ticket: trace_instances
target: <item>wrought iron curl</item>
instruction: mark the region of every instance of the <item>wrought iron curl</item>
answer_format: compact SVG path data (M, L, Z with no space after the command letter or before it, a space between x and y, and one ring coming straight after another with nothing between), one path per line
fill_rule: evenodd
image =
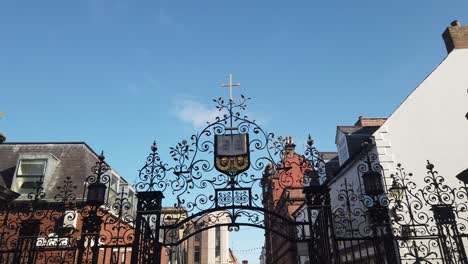
M160 157L158 153L158 148L155 141L154 141L151 147L151 152L146 159L145 165L139 170L139 180L134 187L139 191L157 191L155 190L165 191L169 183L166 178L167 168L168 165L162 162Z
M392 185L388 191L391 201L395 206L393 211L394 213L393 222L399 229L395 229L394 231L401 236L421 236L433 234L434 230L430 230L429 225L433 224L433 217L428 214L424 206L425 202L420 192L418 187L414 181L412 181L413 173L407 173L402 164L398 163L396 168L396 172L390 175L392 181ZM392 188L397 191L392 192Z
M91 169L92 175L91 175L86 178L86 183L88 184L99 183L108 184L110 180L110 176L111 175L107 174L111 169L111 167L104 161L105 159L104 154L102 151L100 155L98 155L98 160L95 164Z
M341 189L336 192L338 192L337 199L342 204L333 211L335 228L335 232L337 236L343 238L364 237L372 235L372 229L370 228L370 224L367 220L367 212L361 205L362 200L359 194L355 193L353 184L348 182L346 178L341 186Z
M426 168L428 170L426 175L424 179L426 186L420 190L421 195L425 200L428 205L453 205L455 202L455 190L451 187L445 184L445 180L443 176L439 175L437 171L433 169L435 166L428 160Z

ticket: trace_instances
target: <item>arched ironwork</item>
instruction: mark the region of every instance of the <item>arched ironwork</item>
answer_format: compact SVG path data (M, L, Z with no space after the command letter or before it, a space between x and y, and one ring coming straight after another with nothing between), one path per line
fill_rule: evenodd
M253 226L270 230L292 241L297 241L296 234L284 234L285 224L295 228L297 224L291 219L264 208L263 202L264 188L262 181L265 177L274 176L277 183L281 188L302 187L309 184L311 178L303 175L313 175L315 166L320 159L311 139L309 139L306 155L296 155L289 157L293 143L290 138L275 137L273 133L267 133L255 122L242 113L246 109L249 98L242 95L238 102L226 101L221 97L213 100L220 114L214 121L197 133L171 147L169 151L172 162L163 161L155 141L151 147L151 151L139 173L139 180L135 186L140 193L149 192L161 192L165 201L172 201L165 204L173 209L167 213L162 212L160 229L162 238L161 245L175 245L202 230L218 225L227 226L230 231L239 230L241 226ZM245 162L250 164L242 169L229 169L225 171L218 171L223 159L218 160L217 137L226 135L242 135L246 140L248 153L235 160L228 161L241 168ZM277 220L266 225L264 220L266 214Z

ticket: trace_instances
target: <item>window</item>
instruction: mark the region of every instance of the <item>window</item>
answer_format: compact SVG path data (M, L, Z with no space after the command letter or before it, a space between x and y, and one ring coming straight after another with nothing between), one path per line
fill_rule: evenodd
M219 261L221 256L221 230L220 226L216 226L215 231L215 255L216 261Z
M135 198L135 193L132 189L128 188L128 201L130 210L129 214L133 216L135 216L136 211Z
M119 178L117 176L113 175L112 174L110 181L110 186L108 196L108 202L109 206L112 206L115 202L118 197Z
M195 241L201 241L201 231L200 233L196 233L195 236Z
M200 246L195 246L194 249L194 264L200 264L201 258Z
M130 205L131 208L133 208L134 202L134 198L135 194L133 190L129 189L128 194L128 201Z
M16 192L23 194L28 194L33 192L42 185L45 174L46 169L47 161L46 159L22 159L19 163L17 170L16 179L12 189Z
M346 139L343 137L338 144L338 156L340 165L342 165L349 157L349 156Z

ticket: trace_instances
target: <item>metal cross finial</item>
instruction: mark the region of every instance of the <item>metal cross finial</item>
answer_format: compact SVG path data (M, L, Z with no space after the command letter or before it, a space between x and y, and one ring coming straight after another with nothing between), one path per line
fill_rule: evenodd
M240 86L240 83L232 83L232 75L230 72L229 77L229 83L227 84L221 84L221 87L229 87L230 91L230 95L229 99L231 103L233 100L232 91L232 87L235 86Z

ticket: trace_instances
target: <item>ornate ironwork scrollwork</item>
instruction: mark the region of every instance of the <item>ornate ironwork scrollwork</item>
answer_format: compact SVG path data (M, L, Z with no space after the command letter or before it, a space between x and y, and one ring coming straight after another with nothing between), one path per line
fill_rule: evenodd
M336 207L333 212L336 236L342 238L353 238L366 237L372 235L372 229L370 228L370 224L367 220L367 213L366 209L361 202L360 194L356 193L354 186L345 179L343 185L342 183L341 188L338 192L337 199L341 206Z
M426 203L423 196L422 196L416 183L412 180L413 174L411 173L407 173L401 164L399 163L396 168L396 172L390 175L392 179L392 184L387 192L395 206L392 211L393 221L395 227L394 230L395 234L405 239L406 237L417 236L432 235L431 231L429 228L432 223L433 225L433 219L424 208Z
M236 230L242 225L256 225L266 227L258 222L263 220L263 199L262 178L267 177L261 173L268 167L271 174L282 188L308 185L307 178L302 175L315 171L315 165L322 161L311 140L305 156L296 154L293 159L287 156L288 143L285 138L280 137L276 140L274 134L265 132L254 120L250 120L242 111L246 109L249 98L242 95L238 102L226 101L222 98L212 99L221 114L212 123L208 123L201 131L178 143L169 149L169 155L172 160L171 164L163 162L155 142L151 147L151 151L139 173L139 180L136 184L136 189L140 192L162 191L167 199L175 202L166 205L173 207L180 214L177 218L173 212L169 219L163 217L162 227L167 237L171 237L170 233L179 234L175 230L169 231L173 226L190 223L196 226L207 221L199 218L203 212L225 212L220 214L228 218L230 222L230 229ZM216 153L215 137L233 134L248 135L248 146L250 167L245 171L228 170L224 172L217 171L213 157ZM190 227L183 237L191 236L187 232L196 230ZM173 234L169 242L175 238ZM217 219L216 216L209 219Z

